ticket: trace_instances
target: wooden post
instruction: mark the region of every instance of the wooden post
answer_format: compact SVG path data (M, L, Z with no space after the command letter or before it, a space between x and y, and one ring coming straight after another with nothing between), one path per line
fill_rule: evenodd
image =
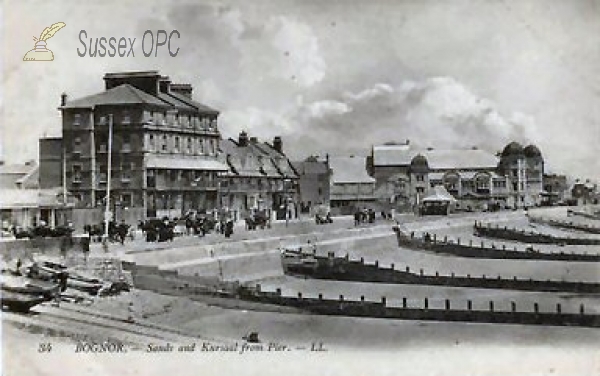
M489 303L489 309L492 313L494 310L494 303L495 302L491 301Z
M298 292L298 299L301 300L302 300L302 293L300 292Z
M428 298L424 298L424 309L428 309L429 307L429 303Z
M539 305L536 301L534 304L534 311L536 314L539 313Z
M516 302L512 301L511 302L511 310L514 314L516 311Z
M404 297L402 299L402 304L403 308L407 308L407 299L408 298Z
M445 308L446 310L450 310L451 306L450 304L450 300L448 299L446 299L445 302Z
M467 302L467 308L470 312L472 309L472 302L473 301L469 300Z

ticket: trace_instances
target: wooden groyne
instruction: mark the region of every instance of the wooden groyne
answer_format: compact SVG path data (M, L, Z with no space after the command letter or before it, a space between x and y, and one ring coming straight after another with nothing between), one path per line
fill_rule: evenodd
M437 273L433 275L425 275L422 269L417 273L412 272L409 266L400 271L394 264L385 267L377 261L371 264L365 263L364 259L352 260L348 257L335 257L332 252L326 257L312 254L292 251L287 251L283 258L283 264L286 274L303 276L318 279L360 282L395 284L409 284L443 286L495 289L504 289L528 291L585 293L600 293L600 283L574 282L555 280L546 280L520 279L515 276L508 278L485 276L457 275L453 272L449 275L441 275Z
M294 296L283 296L280 288L273 292L263 292L259 284L252 287L240 285L236 283L224 283L211 279L183 276L178 276L176 272L164 272L155 267L148 267L127 263L123 267L132 273L134 284L137 288L154 291L163 294L188 297L226 308L287 313L301 313L353 317L364 317L386 319L451 321L533 325L600 327L600 315L586 313L585 306L580 304L578 313L564 313L560 302L556 306L556 310L552 312L540 311L538 302L534 302L528 311L521 306L518 311L516 302L511 302L511 311L495 311L496 304L491 300L488 304L489 310L474 310L472 301L468 300L466 306L460 307L447 298L443 309L431 308L427 297L423 301L423 306L419 308L408 308L406 298L402 298L402 306L388 306L386 297L382 297L380 301L367 301L363 295L359 301L348 300L341 294L338 299L325 299L321 293L315 298L305 297L301 292Z
M541 224L562 229L578 231L593 234L600 234L600 227L577 223L570 221L566 221L548 218L538 217L532 216L528 216L529 222L534 223Z
M486 243L482 241L477 244L470 240L466 245L459 238L454 241L445 238L439 240L435 234L432 235L426 234L422 237L417 237L413 231L409 234L401 230L398 226L393 226L397 236L399 246L411 249L417 249L436 253L461 257L489 259L513 259L536 260L565 261L574 261L593 262L600 261L600 254L594 254L558 252L543 252L538 250L522 251L518 251L516 247L510 249L504 245L498 246L493 243ZM496 231L505 231L497 228L493 229L490 227L481 227L486 234L489 229ZM508 237L500 239L510 239Z
M488 301L488 310L474 310L472 301L468 300L466 305L459 306L447 298L444 303L444 308L430 308L429 298L424 298L421 308L408 308L407 303L407 298L403 298L401 307L388 305L386 297L382 297L380 301L370 301L361 296L360 300L348 300L341 294L338 299L325 299L321 293L317 298L310 298L305 296L300 292L295 296L283 296L280 288L273 292L267 292L261 291L261 286L257 285L253 288L241 288L240 297L244 300L297 308L316 314L325 315L407 320L420 320L512 324L531 325L562 326L600 327L600 315L592 314L585 314L585 305L580 305L578 313L569 313L563 312L561 304L557 304L554 312L541 312L538 303L533 302L527 311L522 308L518 311L516 302L512 301L510 311L496 311L497 304L493 301Z
M549 244L572 245L600 245L600 238L596 239L592 238L562 237L550 235L532 231L518 230L520 229L506 227L502 227L498 225L494 226L490 224L484 224L480 222L475 222L474 231L477 236L522 242L532 244Z

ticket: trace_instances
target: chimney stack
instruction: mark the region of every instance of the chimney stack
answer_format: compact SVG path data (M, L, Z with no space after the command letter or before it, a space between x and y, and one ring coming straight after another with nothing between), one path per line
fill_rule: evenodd
M283 154L283 149L282 138L279 136L275 136L273 142L273 148L279 152L279 153Z
M171 83L170 88L171 92L179 94L184 96L190 99L192 99L192 93L193 89L191 85L192 84L181 84Z
M66 105L68 97L66 93L64 91L61 95L61 107L64 107Z
M239 133L238 144L241 148L242 147L248 146L248 136L246 132L245 131L243 131Z

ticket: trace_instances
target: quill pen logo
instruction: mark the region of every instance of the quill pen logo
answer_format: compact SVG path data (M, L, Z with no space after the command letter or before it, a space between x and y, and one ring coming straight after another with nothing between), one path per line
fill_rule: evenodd
M35 45L34 49L27 52L22 61L53 61L54 57L53 52L47 48L47 40L51 38L56 32L67 25L63 22L58 22L49 27L46 27L41 34L39 38L34 37Z

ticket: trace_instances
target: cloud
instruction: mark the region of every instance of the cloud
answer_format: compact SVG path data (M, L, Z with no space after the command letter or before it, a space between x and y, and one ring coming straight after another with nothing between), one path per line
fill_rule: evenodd
M417 145L441 148L462 148L476 146L494 152L500 149L508 142L515 140L525 143L537 141L536 136L540 133L533 117L517 112L503 115L491 101L477 95L466 86L451 77L436 77L417 81L404 81L395 87L386 83L379 83L355 92L347 91L336 97L305 103L301 97L283 112L277 113L254 109L238 119L253 118L252 129L272 129L273 119L277 119L278 134L303 141L295 145L288 142L288 149L300 157L307 152L323 152L344 153L348 150L368 149L370 145L395 140L411 139ZM261 124L260 117L267 123Z

